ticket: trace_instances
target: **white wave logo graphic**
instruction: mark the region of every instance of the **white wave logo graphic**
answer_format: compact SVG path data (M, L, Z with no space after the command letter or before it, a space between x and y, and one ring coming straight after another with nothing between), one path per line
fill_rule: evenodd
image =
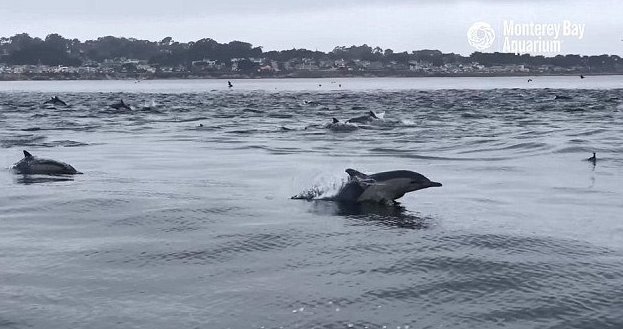
M484 22L476 22L468 29L467 34L468 41L470 45L478 50L483 50L487 49L491 47L495 39L495 32L492 27L488 23Z

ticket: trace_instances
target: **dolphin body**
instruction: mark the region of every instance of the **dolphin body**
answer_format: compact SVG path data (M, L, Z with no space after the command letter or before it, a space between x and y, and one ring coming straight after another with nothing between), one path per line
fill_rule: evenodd
M67 103L62 100L57 96L53 96L48 100L43 103L43 104L47 104L58 105L67 106Z
M401 198L407 193L431 187L442 187L441 183L435 182L418 173L411 171L401 170L382 172L369 175L365 174L353 169L347 169L346 171L349 175L349 181L344 185L333 199L336 201L353 203L370 202L393 204L394 200Z
M353 118L350 119L345 122L347 123L368 123L374 120L379 119L377 115L372 111L369 111L366 115Z
M44 175L60 175L83 174L70 165L59 161L39 158L33 156L28 152L24 150L24 158L15 164L10 168L16 173L26 175L35 175L39 174Z

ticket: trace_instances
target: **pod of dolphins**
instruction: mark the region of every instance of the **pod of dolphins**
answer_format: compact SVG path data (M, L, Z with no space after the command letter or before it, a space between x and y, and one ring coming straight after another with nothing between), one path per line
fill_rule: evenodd
M365 174L350 168L345 170L349 176L348 180L331 200L341 202L353 203L372 202L391 204L402 197L407 193L432 187L442 187L441 183L432 181L423 175L416 172L405 170L398 170L369 174ZM82 174L72 166L64 162L36 157L24 149L24 157L10 168L13 172L23 175L69 175ZM371 111L364 115L341 122L335 118L326 127L332 130L345 131L357 129L356 123L363 124L369 123L380 118ZM44 104L68 106L65 102L56 96L47 100ZM112 108L119 109L132 110L122 99L117 103L110 105ZM586 160L596 166L597 159L594 151L592 156ZM234 87L228 82L230 88Z
M61 106L68 107L68 104L57 96L53 96L42 104L46 105ZM119 110L123 109L124 110L132 110L132 108L121 99L120 98L119 102L114 103L109 105L111 108Z

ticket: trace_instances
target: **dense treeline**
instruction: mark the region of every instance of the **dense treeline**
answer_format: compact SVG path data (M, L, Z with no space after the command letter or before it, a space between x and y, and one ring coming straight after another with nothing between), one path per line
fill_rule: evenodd
M328 53L303 49L296 49L264 52L261 47L255 47L249 43L238 41L223 43L207 38L192 42L185 43L174 41L170 36L158 42L108 36L82 42L77 39L67 39L57 34L50 34L44 39L32 37L25 33L8 37L0 37L0 63L12 65L52 65L79 66L88 63L122 58L144 60L152 64L167 66L188 66L194 61L209 59L230 65L233 58L262 58L283 62L297 58L308 58L316 61L325 60L342 60L350 61L357 60L404 63L412 61L424 61L436 66L451 63L465 64L475 62L487 66L515 64L537 65L551 65L563 67L590 67L595 71L605 71L614 69L616 65L623 64L620 57L615 55L585 56L571 55L549 57L511 54L507 53L486 53L476 52L467 57L451 53L443 53L437 50L422 50L410 52L395 52L390 49L373 48L367 45L346 47L337 47ZM242 70L247 62L242 61Z

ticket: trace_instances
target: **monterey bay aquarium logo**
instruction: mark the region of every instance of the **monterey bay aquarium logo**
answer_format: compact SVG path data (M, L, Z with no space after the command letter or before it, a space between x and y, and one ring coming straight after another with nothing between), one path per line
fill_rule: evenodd
M536 23L532 22L524 23L515 22L512 20L504 20L497 30L499 33L489 24L485 22L476 22L467 30L467 40L472 47L479 51L486 51L484 50L496 51L505 53L554 55L562 53L565 40L572 38L579 40L583 40L585 29L585 24L579 24L568 20L564 20L559 23Z

